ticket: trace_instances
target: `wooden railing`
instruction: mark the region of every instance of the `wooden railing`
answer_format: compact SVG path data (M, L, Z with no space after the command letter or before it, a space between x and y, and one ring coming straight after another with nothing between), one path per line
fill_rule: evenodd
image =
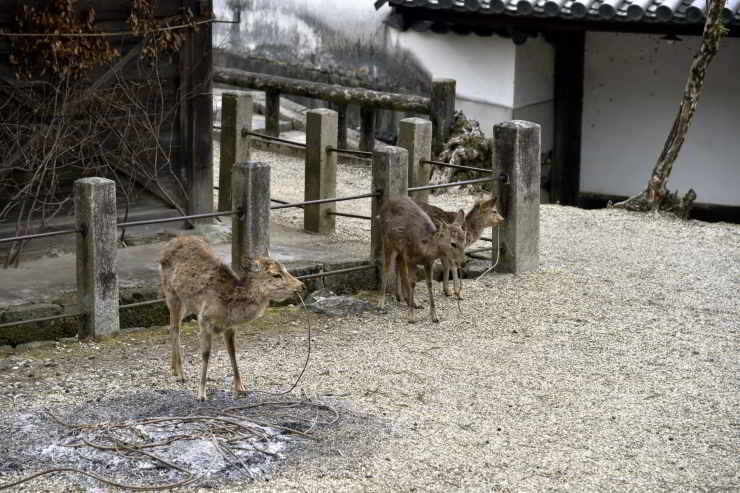
M318 99L327 101L338 114L340 127L345 125L347 105L354 104L361 107L360 150L371 152L374 148L375 120L375 112L378 108L430 116L434 128L433 147L437 153L447 138L455 107L455 92L456 82L452 79L435 79L432 83L432 98L413 95L401 94L294 79L214 66L213 82L248 89L265 91L266 95L266 133L275 137L279 134L280 94L287 94ZM340 130L340 147L347 147L345 133Z

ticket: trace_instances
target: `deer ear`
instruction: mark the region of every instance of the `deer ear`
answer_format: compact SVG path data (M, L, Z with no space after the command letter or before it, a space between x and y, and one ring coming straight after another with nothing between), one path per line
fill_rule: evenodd
M457 213L454 223L460 225L464 224L465 218L465 211L461 208Z

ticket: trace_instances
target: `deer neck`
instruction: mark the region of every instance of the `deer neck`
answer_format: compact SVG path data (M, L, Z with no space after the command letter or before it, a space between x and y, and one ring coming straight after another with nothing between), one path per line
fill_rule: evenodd
M484 228L479 210L476 206L474 209L469 212L466 216L464 224L464 228L466 232L466 243L469 245L477 241L480 237Z

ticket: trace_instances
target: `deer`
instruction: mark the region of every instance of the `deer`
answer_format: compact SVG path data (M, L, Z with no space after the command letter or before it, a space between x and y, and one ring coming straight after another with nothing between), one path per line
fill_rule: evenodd
M170 314L171 364L173 375L181 382L185 382L182 364L183 357L180 339L181 322L185 316L193 314L197 316L200 332L200 350L202 361L198 398L201 402L206 399L206 381L213 334L222 334L230 359L233 375L233 389L235 394L246 392L240 376L235 353L235 324L250 322L262 316L270 301L282 301L301 291L305 285L294 277L278 262L268 257L245 258L244 273L240 276L219 259L202 237L184 236L173 239L164 246L160 258L161 287Z
M464 258L464 243L458 243L454 238L465 239L461 226L464 219L464 211L459 211L456 221L449 225L441 221L434 222L414 201L407 197L397 197L385 201L378 214L378 218L384 249L384 259L381 280L381 295L378 308L384 309L389 275L397 262L397 269L400 273L400 282L404 291L409 309L409 322L414 324L416 304L414 298L414 292L411 288L409 274L415 275L416 265L422 265L425 271L430 305L430 317L433 322L439 322L435 306L432 289L432 265L436 259L443 258L450 265L454 266ZM454 283L458 282L456 269L453 273Z
M464 222L462 227L465 232L465 247L469 246L479 240L484 229L501 224L504 220L497 208L497 202L498 198L496 197L486 200L478 200L471 209L465 216ZM416 201L420 208L434 221L439 221L447 223L452 223L458 218L458 213L447 211L427 203ZM452 267L442 259L443 269L442 279L443 285L443 291L446 296L452 296L448 282ZM459 298L461 296L460 289L457 287L455 295Z

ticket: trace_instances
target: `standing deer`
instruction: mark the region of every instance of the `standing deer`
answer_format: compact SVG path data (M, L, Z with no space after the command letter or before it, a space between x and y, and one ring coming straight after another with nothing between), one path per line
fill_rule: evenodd
M182 365L183 356L180 341L180 328L182 320L186 315L196 314L200 329L200 346L202 365L198 399L206 400L206 379L213 334L222 334L230 358L233 374L233 388L235 393L245 392L236 361L234 324L252 321L262 316L270 301L282 301L301 290L304 284L294 277L278 262L267 257L259 257L249 263L244 275L239 276L228 266L218 259L202 238L187 236L171 240L163 249L160 260L161 285L170 314L170 331L172 350L171 368L180 382L185 382Z
M482 233L485 228L496 226L504 221L497 208L497 197L490 199L477 201L472 208L465 216L464 222L462 226L465 232L465 245L466 247L476 242L480 239ZM422 202L417 202L421 209L434 221L439 221L447 223L453 223L458 217L458 213L446 211L438 207ZM450 276L451 266L445 263L444 259L442 259L443 267L443 275L442 280L444 293L448 296L452 295L448 283ZM456 287L456 295L460 297L460 291Z
M407 197L398 197L386 201L381 208L378 216L384 248L384 261L381 282L381 298L379 304L381 310L385 305L386 291L389 274L397 261L403 291L407 293L406 300L409 307L409 322L415 322L415 308L414 293L410 285L409 270L415 275L416 265L422 265L425 270L430 306L430 317L435 322L439 322L435 307L432 290L432 265L437 258L444 258L449 265L456 266L464 254L464 244L457 243L450 232L455 231L455 236L464 238L461 227L464 215L463 211L459 211L459 221L450 225L440 222L434 223L429 217L416 203ZM457 270L453 271L455 284L457 284Z

